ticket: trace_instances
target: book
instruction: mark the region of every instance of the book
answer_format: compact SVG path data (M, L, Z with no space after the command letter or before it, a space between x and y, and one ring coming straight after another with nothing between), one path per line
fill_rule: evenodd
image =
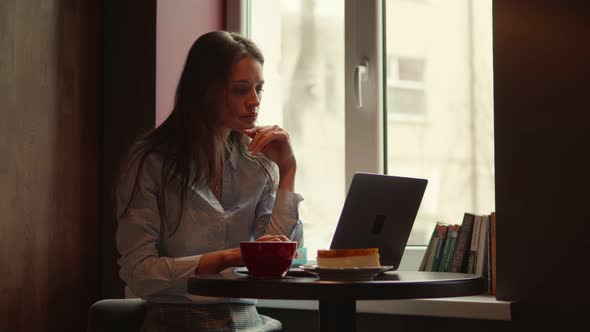
M438 271L438 268L442 259L442 256L446 240L447 231L449 226L448 224L440 224L436 226L440 228L439 229L437 236L438 236L438 240L436 244L436 252L434 256L434 259L433 264L430 270L428 271Z
M480 224L478 245L477 252L477 257L475 267L475 273L483 277L486 279L485 271L487 264L487 254L489 251L489 241L487 240L489 237L489 216L487 215L480 216L481 220Z
M450 267L450 262L452 259L453 254L455 249L457 236L458 236L458 232L460 227L459 225L449 225L447 231L445 245L442 255L441 262L438 267L438 272L448 272Z
M490 240L491 248L490 252L491 258L491 284L490 295L496 295L496 216L495 212L492 212L490 218Z
M462 224L461 223L460 227L456 242L455 248L449 271L459 273L466 272L467 258L470 247L475 215L470 213L464 213Z
M432 233L422 260L418 270L421 271L426 271L426 267L429 256L432 251L435 244L436 238L436 226L435 226Z
M481 226L481 216L476 215L474 219L473 231L472 233L471 242L469 250L468 261L466 272L472 274L476 274L477 255L479 242L479 238Z
M441 222L437 222L433 234L433 241L434 241L432 249L428 254L428 257L426 262L425 271L434 271L433 268L434 263L436 259L436 257L438 253L439 247L441 244L440 232L442 231L443 226L447 225L446 224Z
M431 240L432 244L432 246L428 252L427 254L425 268L424 266L424 271L431 271L432 266L434 261L434 257L436 254L436 250L437 244L439 240L438 235L440 228L437 226L441 223L437 222L434 228Z
M488 294L491 294L491 272L492 274L491 267L491 215L487 215L488 226L487 224L488 229L487 234L485 240L486 240L485 253L486 265L484 269L484 275L486 279L487 291Z
M476 268L476 273L482 277L484 281L484 285L487 294L490 294L491 286L490 272L491 268L490 253L490 215L485 215L481 217L483 221L480 236L480 249L478 252L478 265Z
M432 237L431 239L432 245L430 250L428 251L426 259L426 263L424 269L424 271L431 271L435 256L436 256L437 246L439 241L440 241L439 237L440 225L442 224L441 222L437 222L433 231Z
M455 225L454 228L455 232L453 241L452 245L450 249L449 256L446 266L445 272L450 272L451 265L454 255L456 248L458 237L461 227L461 225Z
M444 270L444 265L446 261L448 253L451 240L449 236L451 232L452 227L451 225L447 226L447 230L443 247L440 254L441 256L439 260L439 264L437 266L436 271L441 272L445 271Z

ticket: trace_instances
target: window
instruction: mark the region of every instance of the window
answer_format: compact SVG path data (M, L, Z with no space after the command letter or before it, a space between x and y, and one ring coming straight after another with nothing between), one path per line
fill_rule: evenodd
M436 221L461 224L463 212L487 214L494 210L493 129L492 13L492 0L440 0L421 1L387 0L385 9L387 69L390 74L386 96L388 108L387 135L387 174L428 178L429 183L408 244L424 244L428 241Z
M408 245L426 245L436 221L460 224L464 212L488 213L494 210L492 76L491 47L491 0L440 0L418 1L396 0L229 0L228 5L228 27L247 33L261 48L265 56L265 89L259 122L280 124L289 131L298 160L297 190L307 199L301 206L301 217L304 221L309 258L314 259L316 250L328 247L340 213L350 179L358 171L428 178L429 183ZM230 19L237 10L241 12L240 21Z
M306 199L300 206L301 218L304 222L305 242L311 260L318 249L327 248L336 226L346 193L345 174L345 91L343 66L344 62L344 1L338 0L334 1L252 0L251 4L250 29L252 39L259 45L265 57L265 88L259 114L259 123L279 124L288 131L297 157L298 167L296 190Z
M426 103L424 79L424 59L394 56L389 56L387 64L389 65L387 72L386 82L387 86L387 108L388 116L394 117L396 116L414 116L421 120L426 112Z

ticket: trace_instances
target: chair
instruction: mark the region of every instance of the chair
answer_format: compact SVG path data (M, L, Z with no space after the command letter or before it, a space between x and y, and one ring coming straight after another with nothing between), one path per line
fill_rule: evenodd
M140 332L146 312L146 301L138 298L133 299L107 299L98 301L91 306L89 310L87 332Z

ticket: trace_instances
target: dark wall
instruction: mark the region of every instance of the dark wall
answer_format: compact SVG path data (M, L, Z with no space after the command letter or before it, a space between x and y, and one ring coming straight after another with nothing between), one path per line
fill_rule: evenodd
M50 0L2 0L0 4L0 331L83 331L86 325L86 313L90 305L98 296L98 134L100 126L100 7L93 2Z
M495 160L496 182L498 299L524 301L524 310L535 316L544 311L568 315L582 310L590 294L587 285L588 276L583 273L590 251L590 226L587 208L589 200L590 174L587 161L590 139L590 9L587 1L514 0L494 0L494 64Z
M142 132L155 126L155 112L156 35L156 0L138 0L132 1L104 0L103 5L103 24L104 28L103 49L103 92L101 144L101 249L101 298L119 298L124 296L124 285L118 276L117 255L115 244L116 221L114 217L112 199L113 187L120 161L134 139Z

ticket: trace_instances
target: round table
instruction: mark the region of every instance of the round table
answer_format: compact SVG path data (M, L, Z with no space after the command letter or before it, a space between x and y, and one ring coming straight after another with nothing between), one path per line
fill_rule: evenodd
M256 279L240 273L208 275L192 277L188 281L188 292L195 295L221 297L267 299L319 300L320 331L354 331L356 327L356 300L410 299L421 298L435 298L476 295L484 292L484 279L477 275L457 273L410 271L390 271L381 274L369 281L329 281L310 276L290 276L280 279Z

